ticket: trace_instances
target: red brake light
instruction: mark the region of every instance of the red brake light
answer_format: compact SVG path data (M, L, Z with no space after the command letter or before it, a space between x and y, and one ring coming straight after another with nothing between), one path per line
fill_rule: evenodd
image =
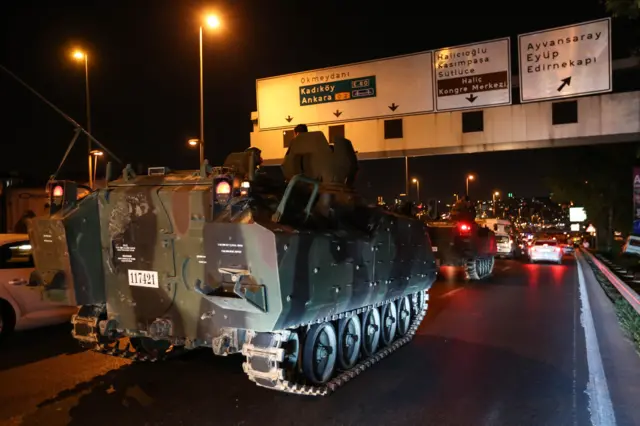
M226 195L231 193L231 187L229 183L225 181L220 181L222 182L219 182L216 188L216 194L221 195Z
M461 232L469 232L471 228L470 225L463 223L459 225L459 228Z
M59 197L63 196L63 187L58 185L59 186L54 187L53 191L52 193L54 197Z

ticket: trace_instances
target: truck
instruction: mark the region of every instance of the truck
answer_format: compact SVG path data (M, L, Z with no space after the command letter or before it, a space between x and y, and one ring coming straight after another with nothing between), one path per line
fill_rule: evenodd
M490 229L495 233L497 249L497 256L503 258L515 258L517 246L514 241L513 228L511 221L499 218L489 218L487 219L476 219L476 221L479 225L488 227Z

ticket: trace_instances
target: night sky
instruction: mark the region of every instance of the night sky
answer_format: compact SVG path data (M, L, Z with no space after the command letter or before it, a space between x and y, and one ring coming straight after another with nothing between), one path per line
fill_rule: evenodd
M199 90L198 29L205 11L219 12L223 25L222 31L205 33L204 63L205 75L205 123L206 157L216 165L229 153L249 146L250 113L256 109L255 80L259 78L503 37L607 16L599 0L544 1L521 5L515 2L509 10L489 2L472 3L476 9L457 6L431 11L424 3L395 1L383 9L370 2L233 1L209 2L182 0L55 1L0 1L0 62L81 123L85 124L84 66L70 58L71 50L77 46L89 51L93 135L126 162L195 169L199 154L187 146L186 139L199 136ZM418 158L411 159L411 174L422 178L422 195L441 197L464 189L464 175L470 171L479 174L471 192L477 198L488 198L494 188L527 196L547 194L544 178L554 171L551 165L559 156L570 161L572 149L557 149ZM44 178L55 171L73 135L74 128L0 70L0 140L2 148L0 172L13 171ZM367 195L389 195L404 191L404 160L363 161L360 185ZM630 23L613 21L614 58L629 56L624 34ZM85 172L86 140L81 140L73 152L63 172ZM512 39L513 71L517 70L516 42Z

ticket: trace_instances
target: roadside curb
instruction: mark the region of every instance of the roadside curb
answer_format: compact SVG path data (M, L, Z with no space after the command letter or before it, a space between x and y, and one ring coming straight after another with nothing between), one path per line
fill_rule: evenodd
M637 313L640 314L640 295L627 284L624 279L629 279L634 277L634 275L629 273L626 269L616 265L607 259L598 260L598 257L587 251L581 250L581 254L583 254L591 264L595 266L608 280L618 291Z
M586 391L589 397L589 409L592 425L612 426L616 425L616 418L614 412L612 399L609 390L607 377L603 363L603 358L600 349L598 334L596 330L594 314L591 307L586 274L581 263L581 255L576 253L580 304L581 308L580 322L584 331L586 350L586 355L589 374L589 378Z
M583 258L585 262L589 265L596 279L609 300L611 301L615 311L619 325L628 340L633 344L636 354L640 357L640 296L621 279L613 270L619 270L623 275L626 271L619 267L615 267L608 259L605 263L613 265L610 269L604 262L597 259L593 254L583 250L576 253L578 259Z
M637 408L637 402L640 395L640 360L638 349L623 320L630 315L638 317L636 312L590 258L581 250L576 252L579 287L585 286L591 312L587 313L584 304L581 314L581 321L585 334L589 375L589 385L587 391L590 397L590 412L593 425L614 425L623 426L640 425L640 412ZM613 421L607 414L607 400L602 395L608 390L615 417ZM594 356L596 345L587 328L590 324L594 325L599 357ZM598 364L602 365L607 389L602 387L603 383L600 379ZM591 318L585 318L590 314Z

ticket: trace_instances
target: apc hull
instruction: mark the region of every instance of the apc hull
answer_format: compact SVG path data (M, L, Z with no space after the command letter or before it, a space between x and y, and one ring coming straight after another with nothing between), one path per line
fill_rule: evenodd
M420 221L381 210L372 233L301 230L267 220L257 221L248 211L229 220L199 224L195 233L191 222L181 229L178 211L168 215L162 201L171 189L156 187L153 191L99 192L82 201L76 208L34 220L31 236L39 269L33 277L43 285L45 295L60 300L61 295L82 306L73 320L73 336L87 346L104 353L141 360L156 360L177 352L175 348L211 347L218 356L242 352L247 358L244 369L250 379L260 385L285 392L324 395L410 340L427 310L428 290L436 279L436 264L426 229ZM301 345L314 325L327 324L337 331L349 319L365 323L368 315L376 314L381 319L391 311L399 312L403 309L410 324L368 355L361 355L360 362L320 385L289 377L290 368L276 359L293 335ZM161 231L151 238L140 238L158 227ZM98 227L95 218L99 214L101 221L112 225ZM267 371L259 365L273 365Z
M479 227L474 223L469 223L469 231L461 234L458 222L443 222L428 223L428 229L435 257L439 266L445 266L462 267L468 280L479 280L489 277L492 273L497 252L497 247L494 233L488 229Z
M337 138L331 148L320 131L298 136L282 166L287 185L275 183L254 170L258 160L255 150L231 154L223 167L211 169L204 163L199 172L172 172L164 168L150 168L148 175L138 176L127 166L121 178L77 201L74 183L52 181L51 216L35 219L31 235L36 267L32 280L41 286L46 297L64 298L82 306L72 320L74 337L87 346L101 352L141 360L157 360L195 347L210 347L216 355L242 353L247 359L243 370L257 384L285 392L325 395L411 339L427 310L428 290L436 279L436 266L427 230L421 221L366 204L351 187L358 161L349 141Z

